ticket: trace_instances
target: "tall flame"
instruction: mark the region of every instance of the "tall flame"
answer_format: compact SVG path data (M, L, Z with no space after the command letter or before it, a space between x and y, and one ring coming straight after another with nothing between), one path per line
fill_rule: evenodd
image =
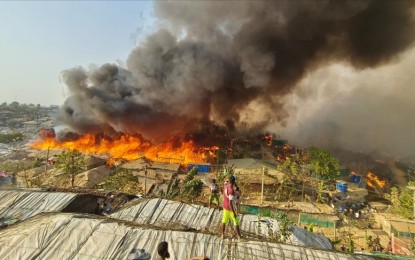
M372 172L368 172L367 177L367 185L373 188L384 188L386 184L386 181L381 180L380 178L373 173Z
M117 139L113 139L105 137L100 137L90 134L86 134L75 140L60 142L53 138L38 139L29 145L33 148L45 150L47 149L56 150L60 149L69 150L77 149L85 154L98 155L105 155L117 159L134 160L144 156L149 159L154 161L171 162L186 164L193 162L205 162L207 158L215 157L214 151L220 149L216 146L199 148L194 145L193 141L184 141L179 144L172 141L165 142L159 145L155 145L139 136L135 136L124 134Z

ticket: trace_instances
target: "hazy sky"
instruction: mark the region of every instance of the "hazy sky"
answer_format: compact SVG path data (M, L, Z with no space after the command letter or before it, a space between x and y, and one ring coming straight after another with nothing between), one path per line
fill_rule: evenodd
M131 50L145 33L149 31L154 21L152 14L152 1L137 1L115 2L105 1L97 2L89 1L85 2L59 1L35 2L30 1L18 2L7 1L0 4L0 101L42 104L46 105L55 104L63 104L65 91L64 86L60 81L59 77L62 70L76 66L82 66L87 67L94 64L99 65L107 62L114 63L118 61L124 61Z

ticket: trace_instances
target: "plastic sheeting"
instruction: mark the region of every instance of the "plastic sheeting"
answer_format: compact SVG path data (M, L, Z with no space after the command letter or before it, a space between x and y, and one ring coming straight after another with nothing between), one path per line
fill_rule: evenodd
M12 189L10 190L0 190L0 218L6 218L18 215L19 220L23 220L43 212L55 212L60 211L66 207L77 195L72 193L52 192L45 192L33 190L26 190Z
M222 211L217 210L197 205L192 205L179 202L160 199L145 200L137 204L120 210L112 214L110 217L134 222L140 224L150 224L161 228L189 229L201 231L208 231L212 233L219 233L222 217ZM324 236L306 231L302 228L293 226L293 233L285 242L291 244L305 246L322 249L333 249L330 241ZM240 228L243 234L258 236L266 238L270 229L275 233L278 229L278 222L272 219L267 218L268 225L262 221L259 229L258 218L254 215L239 215L240 224Z
M352 255L337 252L313 249L284 244L280 244L257 241L248 241L236 242L228 240L222 240L219 236L207 235L202 233L147 229L142 227L134 227L118 221L104 218L95 218L90 215L63 213L45 213L0 231L0 259L58 259L62 260L69 259L127 259L132 249L144 249L151 254L152 259L157 259L157 246L160 241L167 241L169 245L169 250L172 260L185 260L191 257L204 255L214 259L250 259L254 260L273 259L341 260L346 259L372 259L368 256Z

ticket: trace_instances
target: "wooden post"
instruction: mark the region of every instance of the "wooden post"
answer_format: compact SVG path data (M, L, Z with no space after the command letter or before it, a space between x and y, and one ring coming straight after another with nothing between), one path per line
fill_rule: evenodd
M264 184L264 180L265 168L266 167L262 166L262 178L261 193L261 202L259 203L263 204L263 198Z
M143 193L144 197L146 197L146 188L147 184L146 186L147 174L147 164L145 164L145 173L144 188L144 195Z
M336 223L334 220L334 240L336 240Z
M45 175L47 172L47 167L48 163L49 153L50 146L48 146L46 160L45 171Z

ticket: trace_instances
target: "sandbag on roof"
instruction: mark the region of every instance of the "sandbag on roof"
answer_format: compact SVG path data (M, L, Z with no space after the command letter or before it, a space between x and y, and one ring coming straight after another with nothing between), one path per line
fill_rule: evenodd
M312 260L323 259L330 260L357 259L372 259L368 256L364 256L345 254L338 252L319 250L283 244L279 244L260 241L253 241L233 242L229 240L222 240L219 236L209 235L201 233L166 230L156 230L148 228L134 226L127 223L87 215L66 213L45 213L0 231L0 259L58 259L62 260L69 259L127 259L131 249L145 249L155 260L157 255L157 246L160 241L168 241L169 249L172 260L181 259L189 259L193 256L207 255L211 260L222 259L251 259L255 260L270 259L305 259Z

